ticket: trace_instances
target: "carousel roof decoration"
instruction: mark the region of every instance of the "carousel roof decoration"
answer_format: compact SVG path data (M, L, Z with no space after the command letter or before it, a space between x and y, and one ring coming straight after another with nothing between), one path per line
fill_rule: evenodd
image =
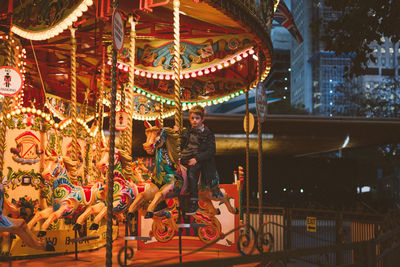
M269 1L234 1L226 0L216 1L206 0L200 1L180 0L180 61L181 71L180 80L182 110L197 104L205 106L225 102L255 88L259 80L264 80L270 72L272 45L269 35L269 22L272 17L268 12ZM24 61L25 87L23 98L25 107L30 104L28 100L36 99L37 108L42 109L45 103L47 108L56 117L61 120L68 117L46 101L47 97L40 91L41 85L31 45L31 39L38 59L38 64L45 84L46 94L57 96L68 102L71 94L71 54L70 33L66 29L71 26L76 27L77 53L77 96L78 104L84 102L84 93L89 88L88 106L94 110L99 99L100 76L102 59L101 44L107 45L107 62L110 61L111 27L111 7L104 7L111 1L103 0L74 0L70 1L54 0L46 0L40 1L28 0L26 1L14 1L14 7L12 33L21 37L21 43L26 52L22 57ZM164 1L166 5L151 7L152 11L138 9L140 0L119 0L119 8L125 19L133 13L136 19L135 58L134 66L135 80L133 91L141 105L133 114L133 118L151 120L156 119L159 105L163 105L163 117L174 115L173 107L175 103L174 90L173 54L173 8L172 1ZM129 56L129 38L125 38L124 47L118 56L118 88L128 88ZM105 95L109 95L111 84L111 67L106 68ZM86 121L94 117L93 113L88 115ZM129 28L127 25L125 35L129 35ZM273 0L274 9L279 1ZM102 100L106 105L109 100ZM103 114L108 114L108 107Z
M45 121L50 125L56 129L62 130L69 126L72 122L71 118L66 118L58 122L55 122L59 120L54 120L52 116L52 113L47 113L33 107L21 107L23 108L18 108L14 109L7 114L6 117L7 119L11 119L18 116L26 114L29 116L34 116L39 117ZM79 118L78 117L77 121L80 126L91 136L94 137L97 131L97 129L93 130L88 125L83 119Z
M93 0L84 0L76 1L78 0L60 1L40 1L26 0L14 8L14 19L11 31L17 35L30 40L46 40L55 37L69 27L83 15L93 3Z

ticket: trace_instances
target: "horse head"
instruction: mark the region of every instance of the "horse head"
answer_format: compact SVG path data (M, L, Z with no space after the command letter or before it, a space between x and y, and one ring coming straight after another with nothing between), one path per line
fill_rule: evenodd
M53 150L52 150L50 155L46 150L45 161L45 167L43 171L42 172L42 176L45 180L49 182L53 179L57 177L62 173L64 172L65 168L64 161L63 163L63 158L59 155Z
M99 161L98 159L95 163L96 168L103 174L107 172L109 163L109 149L107 148L101 148L100 150L100 154Z
M145 132L146 136L146 141L143 145L144 150L149 154L152 155L154 154L155 150L163 145L163 143L161 139L162 128L159 121L157 119L154 126L152 126L149 122L145 121L144 124L146 128Z

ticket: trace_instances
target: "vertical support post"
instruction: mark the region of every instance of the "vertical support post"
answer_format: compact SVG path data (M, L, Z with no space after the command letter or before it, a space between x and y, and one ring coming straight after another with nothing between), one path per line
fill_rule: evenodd
M77 233L78 231L76 228L74 231L74 236L75 240L74 244L75 252L75 260L78 260L78 243L77 239L78 237Z
M260 118L260 112L257 117L258 135L258 188L259 196L258 201L259 223L259 235L260 233L259 240L259 244L260 248L262 246L261 239L263 235L263 210L262 212L263 204L263 182L262 177L263 173L262 166L262 118ZM260 62L258 59L257 64L257 82L260 82ZM258 51L257 55L260 59Z
M290 208L286 208L285 210L286 224L286 230L285 234L286 234L285 250L291 249L292 239L291 230L292 232L292 211Z
M133 121L132 123L133 118L134 104L133 106L134 87L135 83L134 76L135 68L134 70L135 64L135 44L136 32L135 27L136 23L132 15L130 15L128 20L131 26L130 35L130 42L129 55L130 59L129 64L129 88L128 101L128 105L127 109L129 114L128 124L125 145L129 154L132 155L132 135Z
M335 225L336 231L336 244L339 248L340 247L343 245L343 233L344 235L343 228L343 213L341 212L337 212L336 215L336 221ZM339 265L344 264L344 252L342 248L336 252L336 265Z
M178 231L179 241L179 262L182 263L182 229L180 226ZM181 204L182 197L180 197L179 200L179 208L178 212L179 212L178 218L178 222L181 223L182 217L182 202Z
M77 123L77 98L76 75L76 51L77 49L75 33L76 29L71 26L70 28L71 34L71 117L72 121L71 125L72 131L72 154L71 158L75 163L78 159L78 152ZM74 165L73 170L70 175L70 178L73 183L77 181L77 172L76 165Z
M179 16L180 4L180 0L173 0L173 12L174 34L174 65L173 63L174 71L174 91L175 99L174 97L175 105L175 123L179 128L179 134L182 130L182 113L181 100L180 77L181 73L180 52L180 21Z
M1 120L0 137L0 178L2 179L4 164L4 154L6 147L6 142L7 122L6 124L7 119L7 115L10 110L11 102L12 98L4 95L3 105L1 114L2 122ZM9 30L9 34L7 44L7 55L5 65L8 65L12 67L15 65L14 52L12 45L12 34L11 27L12 23L13 1L9 0L8 5L9 3L8 10L8 21L10 26Z
M101 146L102 138L103 118L103 97L105 84L106 58L105 46L102 43L102 65L100 83L99 95L98 104L98 112L97 125L98 129L96 139L96 154L95 158L97 163L100 159L102 153L100 148Z
M112 219L113 215L113 175L114 165L115 143L115 127L116 105L117 81L117 50L113 45L112 52L112 77L111 106L110 108L111 110L109 122L109 129L110 135L109 139L110 143L109 152L109 164L107 186L107 221L106 244L106 267L112 267L112 229L113 223ZM117 8L118 4L118 0L114 0L114 8Z
M250 216L250 207L249 209L250 203L250 189L249 168L249 134L250 130L249 113L249 93L250 92L246 91L246 130L247 128L246 135L246 185L246 234L249 234Z
M263 235L263 191L262 170L262 136L261 121L259 115L257 119L258 131L258 190L259 194L258 199L258 203L259 223L259 234L260 232L259 241L261 242L261 239ZM262 243L260 243L259 242L260 247Z
M127 266L127 254L128 242L125 238L124 245L124 266ZM129 234L128 232L129 224L128 219L126 219L125 228L125 236L126 238Z

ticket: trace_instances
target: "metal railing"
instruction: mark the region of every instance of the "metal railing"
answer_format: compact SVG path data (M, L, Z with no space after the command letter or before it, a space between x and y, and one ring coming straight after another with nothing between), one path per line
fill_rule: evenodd
M303 209L285 208L274 208L269 207L264 209L263 215L264 217L263 233L268 233L273 236L274 242L269 247L270 251L285 251L295 249L315 248L338 245L339 246L345 243L354 243L368 241L374 239L381 228L384 219L383 215L351 212ZM344 264L349 264L354 262L354 252L351 250L342 250L337 252L332 251L323 255L312 255L304 256L291 260L303 266L313 266L321 264L323 262L329 266L334 266ZM258 221L258 213L251 213L249 222L252 227L259 230ZM307 229L307 217L312 217L316 219L315 228Z
M255 230L253 226L247 226L253 232L254 242L248 239L251 234L238 242L243 241L248 245L252 243L258 248L259 254L255 250L251 250L257 254L190 262L186 262L180 266L225 266L255 263L262 263L268 266L290 266L304 266L330 266L353 267L400 267L400 221L393 221L389 216L389 223L382 215L317 210L283 209L268 209L272 214L264 213L270 220L281 221L280 215L284 217L285 224L269 221L264 223L263 228L270 229L267 242L262 242L269 250L265 253L258 243L260 231L255 235ZM315 232L304 232L303 224L299 218L310 213L317 215L321 218ZM307 247L300 243L293 242L289 244L284 238L295 233L302 237ZM275 245L275 241L279 240L281 234L283 238L285 247L274 252L272 248L281 248L281 245ZM323 234L327 229L335 227L335 234ZM240 229L242 237L246 235L245 225ZM249 222L259 222L253 214ZM317 232L321 226L321 235L312 235ZM314 243L325 244L320 246L309 246ZM297 246L297 248L287 248L286 245ZM384 224L389 224L390 228L385 228ZM271 233L278 233L275 238ZM271 263L278 263L278 265L268 265ZM372 231L371 225L375 225ZM355 238L359 241L351 241ZM348 229L348 233L343 229ZM296 229L299 225L300 229Z

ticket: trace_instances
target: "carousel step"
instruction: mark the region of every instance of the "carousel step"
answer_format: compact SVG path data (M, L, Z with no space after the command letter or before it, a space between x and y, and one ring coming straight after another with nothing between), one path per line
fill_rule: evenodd
M177 224L178 228L191 228L202 227L206 225L204 224L196 224L198 223L188 224L185 223L181 224Z
M125 235L124 240L143 240L141 241L145 240L148 241L146 240L151 240L151 237L134 236L133 236L126 236Z

